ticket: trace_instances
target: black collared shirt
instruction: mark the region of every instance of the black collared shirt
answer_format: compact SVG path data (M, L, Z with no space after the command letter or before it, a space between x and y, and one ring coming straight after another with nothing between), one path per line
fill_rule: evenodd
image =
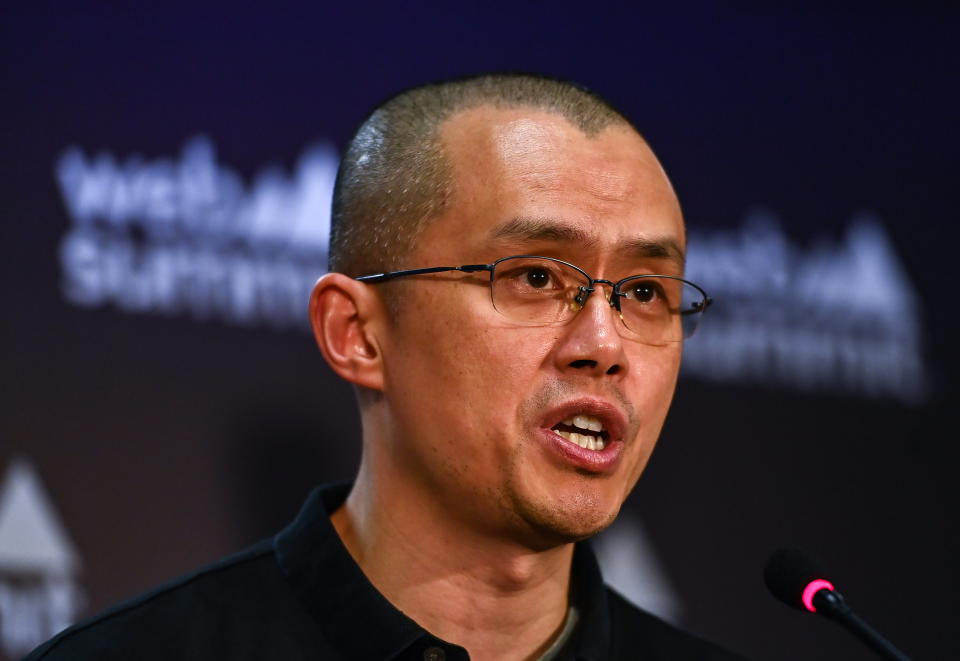
M346 550L328 518L344 501L349 485L314 490L295 521L274 538L168 584L66 630L30 654L24 661L91 660L244 660L248 659L374 661L458 661L470 658L463 648L432 635L397 609L372 586ZM570 660L640 659L654 661L731 661L739 658L641 611L604 585L594 556L587 544L577 544L570 581L579 617L576 627L557 659Z

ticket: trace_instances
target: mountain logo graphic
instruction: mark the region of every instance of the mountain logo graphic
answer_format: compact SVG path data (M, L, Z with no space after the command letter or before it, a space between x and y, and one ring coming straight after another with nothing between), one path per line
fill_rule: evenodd
M42 485L38 473L25 458L13 458L0 485L0 653L10 658L18 658L72 623L82 607L83 597L75 578L81 568L79 556Z

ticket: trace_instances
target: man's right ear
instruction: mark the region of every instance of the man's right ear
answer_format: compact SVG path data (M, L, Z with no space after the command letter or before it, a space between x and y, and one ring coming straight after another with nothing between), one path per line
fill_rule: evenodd
M383 370L381 350L376 331L383 328L385 312L382 304L373 287L340 273L328 273L320 278L315 285L310 298L309 313L315 339L326 361L339 376L356 385L375 390L383 390Z

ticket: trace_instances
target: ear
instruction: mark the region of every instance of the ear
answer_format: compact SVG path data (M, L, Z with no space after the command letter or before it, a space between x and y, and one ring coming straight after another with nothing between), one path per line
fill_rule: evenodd
M375 329L382 326L384 309L372 287L340 273L328 273L319 279L313 289L310 300L309 313L316 341L326 361L339 376L356 385L376 390L383 390L383 368L379 343Z

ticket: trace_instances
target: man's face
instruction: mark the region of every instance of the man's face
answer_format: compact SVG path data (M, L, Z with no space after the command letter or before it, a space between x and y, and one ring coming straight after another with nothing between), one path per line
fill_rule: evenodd
M391 471L452 516L475 528L540 548L592 535L611 523L642 471L654 447L674 392L682 348L680 342L654 347L630 338L608 299L609 287L602 285L570 323L535 327L510 322L491 305L487 274L441 274L407 279L396 291L399 311L384 340L385 398L389 412ZM684 231L679 204L657 160L641 138L628 127L613 126L590 138L560 116L529 109L504 110L484 107L459 113L441 128L454 178L454 191L442 216L431 221L406 263L407 268L487 263L512 254L544 255L572 262L596 278L616 280L639 273L681 274ZM580 414L580 425L602 423L603 450L584 449L556 431Z

